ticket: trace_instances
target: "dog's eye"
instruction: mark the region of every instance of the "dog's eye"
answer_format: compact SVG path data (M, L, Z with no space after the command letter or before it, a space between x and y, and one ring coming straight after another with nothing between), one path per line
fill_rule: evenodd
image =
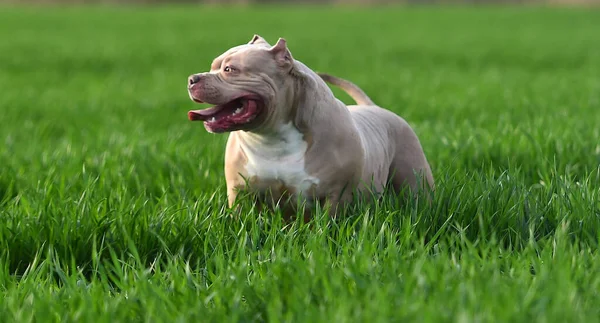
M231 67L229 66L225 66L224 68L224 72L231 72Z

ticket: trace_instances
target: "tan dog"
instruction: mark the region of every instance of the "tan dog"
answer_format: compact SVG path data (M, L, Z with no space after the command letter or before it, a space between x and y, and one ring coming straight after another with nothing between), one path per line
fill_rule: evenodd
M283 198L296 198L309 204L317 201L330 203L335 215L338 205L351 201L355 192L363 196L381 193L389 182L397 193L407 186L413 193L428 186L433 189L434 182L428 163L416 134L401 117L377 106L355 85L347 81L325 74L318 75L302 63L293 58L284 39L280 38L275 46L270 46L262 37L255 35L249 43L231 48L213 61L209 72L191 75L188 80L188 91L192 101L216 105L212 108L189 111L188 119L202 121L209 132L217 133L230 132L225 157L225 172L229 207L233 206L240 191L256 193L264 203L267 196L287 207L296 201L282 201ZM325 80L344 89L360 105L348 106L335 97Z

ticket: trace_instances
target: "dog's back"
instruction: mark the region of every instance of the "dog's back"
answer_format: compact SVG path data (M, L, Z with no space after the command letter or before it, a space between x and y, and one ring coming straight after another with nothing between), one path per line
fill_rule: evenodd
M348 108L358 129L365 152L367 168L371 173L363 175L363 181L372 181L378 191L390 180L394 188L399 192L407 183L413 191L419 188L424 188L426 182L432 190L435 183L429 165L417 135L407 122L397 114L378 106L357 86L351 82L325 73L317 73L324 81L339 87L347 93L356 101L357 105L350 105ZM424 180L416 178L415 173L420 173Z

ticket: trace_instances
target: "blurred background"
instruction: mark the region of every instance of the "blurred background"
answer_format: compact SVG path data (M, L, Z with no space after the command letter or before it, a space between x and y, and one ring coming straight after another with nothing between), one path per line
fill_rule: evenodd
M600 223L597 186L600 181L600 10L600 0L270 0L0 0L0 219L0 248L0 260L6 259L6 266L0 264L0 288L2 273L22 272L48 245L64 263L90 268L96 241L108 241L117 250L128 250L128 235L136 244L143 261L182 250L181 258L198 257L210 266L230 263L196 251L215 246L237 250L237 230L214 231L211 220L223 218L226 198L223 164L227 136L207 134L202 124L188 121L187 111L201 107L190 100L186 89L188 75L209 70L211 61L230 47L248 42L257 33L273 45L280 36L286 38L293 57L313 69L348 79L360 86L378 104L399 114L411 124L424 147L438 185L439 207L427 209L389 226L417 241L433 241L446 230L453 230L450 247L465 236L472 241L510 241L511 245L528 245L540 237L550 237L569 220L569 235L597 249ZM553 297L569 295L559 283L556 292L531 305L547 316L568 309L580 313L579 307L568 307L576 301ZM437 303L427 298L426 306L451 303L462 313L463 296L442 286ZM454 268L435 260L442 268L435 277L456 277L455 292L464 290ZM588 293L576 299L598 318L598 307L585 296L599 294L591 284ZM517 283L513 293L503 292L512 303L523 290ZM483 289L487 291L507 285L503 279ZM552 281L578 286L575 282L552 276ZM350 104L348 96L333 88L338 98ZM233 265L246 270L244 255ZM543 306L550 299L554 299L554 312ZM529 259L519 266L529 275ZM522 317L521 308L510 305L516 316ZM417 313L434 311L408 305ZM482 308L477 296L472 303L475 310ZM229 277L228 271L215 271L217 276ZM364 264L380 259L366 255ZM565 272L571 272L570 261L564 261ZM487 276L471 283L478 288ZM387 276L396 285L398 275ZM20 307L25 297L15 297ZM326 260L328 247L320 257ZM586 282L598 276L578 279ZM382 300L383 306L397 306ZM375 275L373 286L381 283ZM423 295L421 285L414 290Z
M212 4L236 4L240 5L247 4L259 4L263 3L274 4L298 3L321 4L355 4L374 5L397 4L522 4L527 5L538 4L588 6L595 6L600 5L600 0L0 0L0 3L21 4L164 4L187 3Z

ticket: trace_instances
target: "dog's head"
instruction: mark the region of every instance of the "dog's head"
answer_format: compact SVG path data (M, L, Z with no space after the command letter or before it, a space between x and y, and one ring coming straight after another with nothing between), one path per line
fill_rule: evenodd
M188 111L188 118L193 121L203 121L206 129L210 132L218 133L242 130L246 131L267 130L289 119L291 114L294 86L292 74L294 67L294 60L288 48L284 39L280 38L275 46L270 46L261 36L255 35L249 43L231 48L213 60L210 71L191 75L188 79L188 92L192 100L199 103L207 103L215 106L205 109Z

